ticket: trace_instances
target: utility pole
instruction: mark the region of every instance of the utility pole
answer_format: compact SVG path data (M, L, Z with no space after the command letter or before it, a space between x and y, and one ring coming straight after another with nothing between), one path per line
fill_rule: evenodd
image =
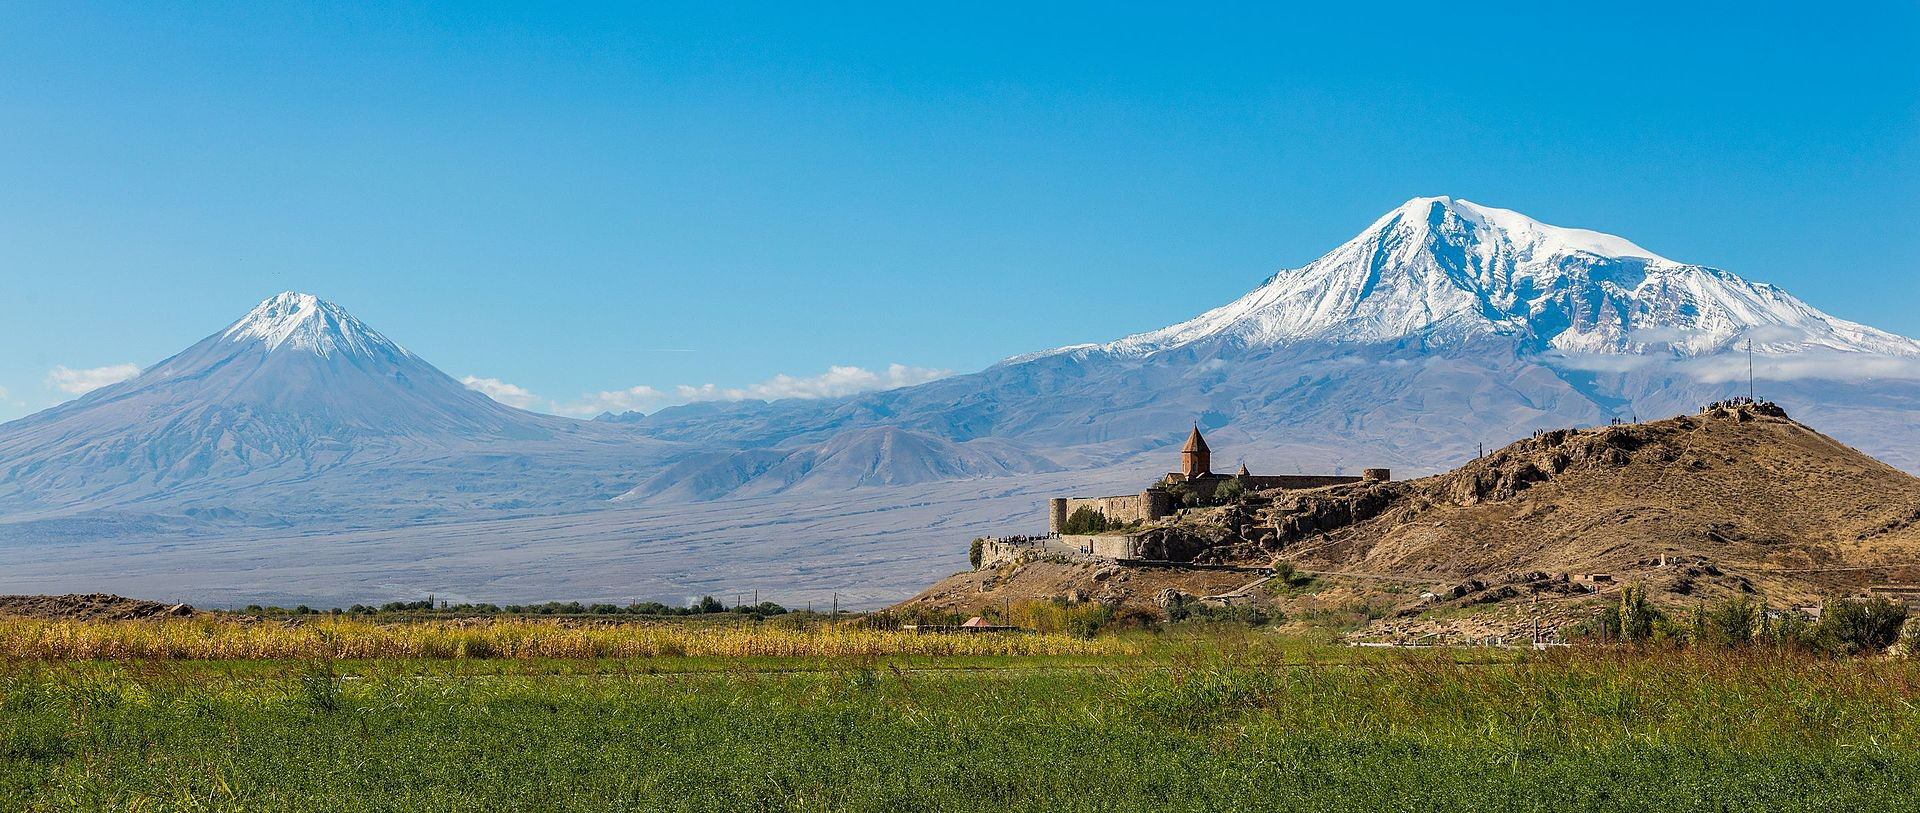
M1749 402L1755 401L1754 373L1752 349L1752 339L1749 337L1746 341L1746 350L1749 369Z
M831 617L837 618L838 612L838 600L837 591L833 593Z

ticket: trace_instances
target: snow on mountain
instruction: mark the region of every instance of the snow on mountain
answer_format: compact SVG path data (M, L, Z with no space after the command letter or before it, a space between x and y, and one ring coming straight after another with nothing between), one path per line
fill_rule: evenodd
M137 375L47 410L0 426L0 512L57 512L129 505L244 505L260 511L325 513L346 506L425 504L430 513L488 504L504 508L604 498L630 486L640 466L663 457L663 445L626 431L512 409L468 388L334 305L307 294L283 293L264 301L242 319Z
M1547 428L1678 412L1746 390L1745 340L1753 339L1760 390L1834 434L1900 466L1920 467L1911 442L1920 436L1920 343L1822 313L1772 285L1751 283L1723 270L1673 261L1614 235L1548 225L1511 211L1444 197L1411 199L1303 269L1279 272L1236 301L1175 325L1101 344L1083 344L1011 358L985 370L913 387L833 401L665 410L630 423L656 437L703 443L819 442L848 429L885 424L963 442L988 437L1016 441L1053 460L1116 461L1179 441L1190 420L1243 434L1242 443L1282 461L1370 460L1422 472L1445 468L1476 447Z
M1751 283L1723 270L1671 261L1618 236L1544 224L1516 212L1446 197L1415 198L1378 219L1365 231L1303 268L1279 272L1242 298L1185 322L1102 345L1075 345L1051 353L1099 352L1135 357L1207 340L1228 340L1258 347L1305 341L1380 342L1414 341L1429 346L1457 345L1486 336L1514 337L1536 351L1570 354L1665 354L1684 357L1724 351L1751 337L1759 351L1777 354L1819 349L1920 357L1920 342L1827 315L1771 285Z
M336 352L348 352L366 356L385 354L412 356L407 351L347 313L343 308L307 293L284 292L264 301L220 335L234 342L261 341L270 351L284 348L330 356Z

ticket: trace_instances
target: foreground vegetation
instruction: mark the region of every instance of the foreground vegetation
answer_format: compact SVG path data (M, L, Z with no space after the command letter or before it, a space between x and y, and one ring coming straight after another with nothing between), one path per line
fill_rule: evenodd
M252 622L222 616L131 621L66 621L0 618L0 660L116 660L367 659L437 658L582 659L677 657L807 657L1129 655L1140 651L1136 641L1114 637L1088 638L1060 634L934 635L845 623L608 623L510 619L378 623L346 617L322 617L306 623Z
M1904 604L1885 598L1833 597L1824 602L1818 619L1808 620L1795 611L1772 613L1764 602L1749 596L1735 596L1713 602L1703 602L1678 618L1650 604L1644 586L1636 584L1625 586L1617 603L1569 632L1575 640L1725 648L1757 648L1844 656L1879 655L1900 640L1910 612ZM1905 648L1908 653L1920 653L1920 626L1910 633Z
M1920 769L1920 670L1908 662L1833 659L1736 651L1565 651L1494 664L1462 665L1434 653L1325 664L1318 649L1266 648L1243 632L1226 633L1230 656L1165 638L1103 668L921 669L883 658L839 656L825 672L775 673L742 667L718 672L648 674L633 660L578 674L489 671L514 661L373 662L348 671L328 662L267 662L253 670L193 661L0 664L0 810L1047 810L1833 810L1911 809Z

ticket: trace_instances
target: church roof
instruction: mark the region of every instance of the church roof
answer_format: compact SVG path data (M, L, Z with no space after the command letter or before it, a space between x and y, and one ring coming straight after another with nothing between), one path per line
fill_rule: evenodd
M1184 453L1198 452L1199 453L1210 453L1209 447L1196 426L1192 431L1182 451Z

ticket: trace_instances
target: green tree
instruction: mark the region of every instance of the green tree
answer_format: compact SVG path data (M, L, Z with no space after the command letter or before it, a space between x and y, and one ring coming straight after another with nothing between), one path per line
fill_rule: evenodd
M1753 641L1761 625L1762 611L1758 602L1745 596L1738 596L1698 609L1695 618L1694 640L1699 643L1729 647L1738 647L1747 645Z
M983 538L976 538L972 540L970 547L969 559L972 567L977 570L983 562L985 541Z
M1074 511L1069 517L1062 529L1062 534L1095 534L1108 530L1111 524L1106 516L1101 512L1086 506L1082 506Z
M1222 505L1244 501L1247 495L1247 491L1244 483L1237 478L1229 480L1217 488L1213 497L1213 504Z
M1634 583L1623 588L1620 606L1618 610L1618 627L1622 641L1645 642L1652 637L1656 620L1661 618L1661 612L1647 602L1645 585Z

